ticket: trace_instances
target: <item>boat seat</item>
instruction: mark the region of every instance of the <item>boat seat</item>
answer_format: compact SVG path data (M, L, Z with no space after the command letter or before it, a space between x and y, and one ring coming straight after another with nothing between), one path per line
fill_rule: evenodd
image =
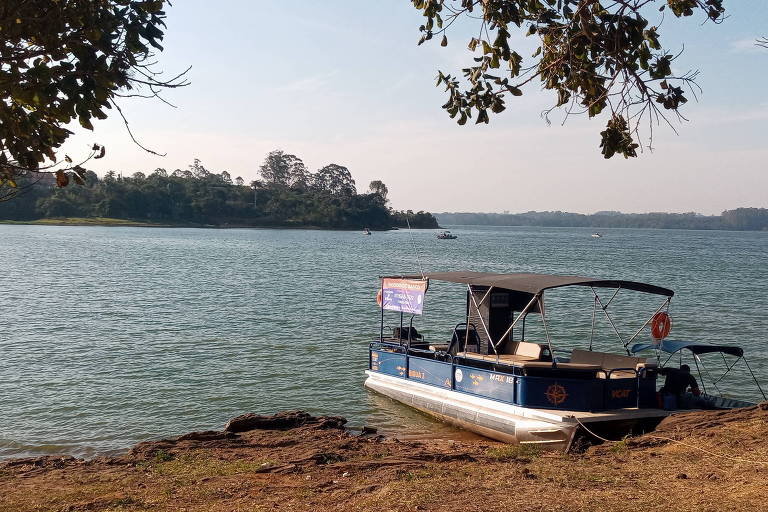
M547 361L539 361L529 356L506 354L492 355L487 355L470 352L462 352L457 354L458 357L493 362L499 362L523 368L552 368L554 363ZM601 370L600 365L573 363L557 363L555 368L564 369L596 371Z
M532 360L537 360L541 359L542 351L542 346L536 343L520 341L510 343L505 350L510 355L528 357Z
M638 357L625 356L614 354L577 349L573 349L570 358L570 362L577 363L599 365L601 369L606 371L598 374L599 378L607 379L607 371L614 370L618 368L633 368L638 371L644 369L649 369L656 368L656 363L652 362L647 362L645 358ZM629 370L618 370L611 373L609 378L614 379L635 378L636 372Z
M495 362L497 361L510 364L536 361L537 358L529 356L512 354L501 354L497 355L493 354L486 355L473 352L459 352L455 356L472 359Z
M506 363L520 363L534 361L540 361L542 352L541 345L534 343L522 341L518 341L507 346L507 353L498 354L490 354L486 355L468 351L455 354L457 356L488 361L498 361Z
M578 363L556 363L555 368L560 369L595 371L599 371L601 368L597 365ZM546 361L529 361L521 364L522 367L527 368L553 368L553 363Z

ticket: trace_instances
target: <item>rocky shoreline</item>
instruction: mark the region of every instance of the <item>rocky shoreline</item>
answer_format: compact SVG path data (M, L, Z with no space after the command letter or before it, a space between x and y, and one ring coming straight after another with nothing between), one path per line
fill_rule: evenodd
M683 414L666 419L655 433L593 447L583 452L568 454L539 452L535 449L483 440L438 440L402 441L382 436L370 428L356 433L343 428L347 420L340 417L315 417L299 410L268 416L248 414L234 418L220 431L193 432L175 438L140 443L125 455L88 460L52 456L10 460L0 465L0 509L11 511L138 511L341 510L347 511L425 510L532 510L563 511L586 510L757 510L764 501L768 471L768 402L746 409Z

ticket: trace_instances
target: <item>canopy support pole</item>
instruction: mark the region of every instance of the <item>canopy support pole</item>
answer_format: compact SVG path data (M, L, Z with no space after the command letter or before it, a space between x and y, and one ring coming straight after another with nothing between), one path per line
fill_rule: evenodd
M469 296L475 308L475 310L488 339L490 344L494 351L494 354L498 355L495 347L490 333L483 319L482 315L479 310L479 305L475 299L472 290L471 285L467 285L469 293ZM493 288L494 287L490 287L484 296L481 300L481 304L483 303L490 293Z
M710 377L711 381L711 382L718 394L722 396L722 392L717 385L717 380L713 379L711 374L697 354L694 354L694 356L701 364L701 368L703 368L709 379ZM702 380L702 387L703 385L703 378Z
M720 352L725 364L726 368L726 370L719 378L714 381L714 384L716 384L725 378L725 377L735 366L739 361L739 360L743 359L743 356L737 359L731 364L729 365L722 352Z
M603 304L598 294L595 292L594 287L590 287L594 294L596 299L599 303L603 312L611 325L620 341L623 345L627 353L627 355L632 356L627 346L629 343L625 343L621 335L607 311L607 305L603 305ZM611 299L612 301L618 291L617 291Z
M668 296L662 304L643 324L627 342L627 345L633 341L642 331L652 320L654 316L667 306L667 308L672 300Z
M696 366L697 372L699 375L699 380L700 378L702 388L705 394L707 394L707 392L703 377L699 366L698 359L699 359L697 355L693 354L694 358L694 362Z
M604 309L607 309L616 296L617 296L621 289L621 286L619 286L606 304L605 303Z
M752 377L756 384L764 399L764 400L768 400L768 398L759 383L751 368L748 363L746 357L743 358L748 369Z
M593 351L593 344L594 336L596 321L596 313L598 301L596 295L593 302L593 305L591 331L589 345L589 351Z
M496 345L500 344L503 339L509 334L521 318L524 318L531 306L538 300L540 296L538 294L533 297L525 307L514 320L510 326L500 338L496 344ZM543 304L540 308L543 316Z
M557 365L555 359L551 339L546 320L545 315L543 301L541 295L538 295L538 301L541 313L541 317L547 340L547 342L552 360L552 367L556 369Z

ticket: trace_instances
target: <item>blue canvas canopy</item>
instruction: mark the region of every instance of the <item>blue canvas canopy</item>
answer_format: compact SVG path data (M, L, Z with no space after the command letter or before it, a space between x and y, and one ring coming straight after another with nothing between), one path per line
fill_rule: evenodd
M644 350L657 349L672 354L684 349L688 349L693 353L697 355L706 353L719 352L731 355L737 357L743 357L743 348L731 345L712 345L689 341L662 340L658 346L650 343L640 343L633 345L630 350L633 354Z

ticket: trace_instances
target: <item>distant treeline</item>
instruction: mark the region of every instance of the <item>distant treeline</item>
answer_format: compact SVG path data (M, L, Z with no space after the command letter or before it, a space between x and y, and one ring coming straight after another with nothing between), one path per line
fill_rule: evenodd
M693 212L685 213L651 213L639 214L610 211L591 214L582 214L557 211L551 212L529 212L517 214L481 213L435 213L439 223L447 225L539 226L561 227L628 228L694 229L711 230L768 230L768 208L739 208L725 211L720 216L705 216Z
M429 212L397 212L387 206L387 187L380 181L372 181L366 193L358 194L350 172L344 167L332 164L312 173L307 171L299 158L273 150L259 170L263 179L246 185L241 177L233 180L228 172L215 173L208 170L197 160L187 169L168 172L160 167L147 175L139 171L128 178L111 171L101 178L92 172L86 172L84 185L70 184L63 188L56 188L54 175L40 173L28 175L17 183L23 190L15 198L0 203L0 220L34 220L44 218L77 217L103 217L155 222L165 224L233 226L306 227L349 229L387 229L406 226L408 220L413 228L438 228L437 220Z

